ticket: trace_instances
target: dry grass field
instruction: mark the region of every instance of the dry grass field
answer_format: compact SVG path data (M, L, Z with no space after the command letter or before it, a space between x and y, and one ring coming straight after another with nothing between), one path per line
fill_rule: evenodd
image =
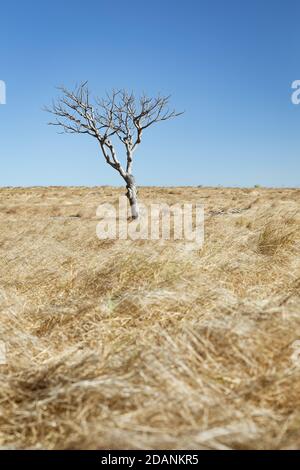
M203 202L206 210L205 243L201 250L186 250L182 242L128 241L100 241L96 236L96 207L103 202L115 203L124 190L115 188L5 188L0 191L0 338L7 346L7 364L0 366L0 448L65 449L300 449L300 357L296 360L295 341L300 340L299 189L140 188L140 198L146 202Z

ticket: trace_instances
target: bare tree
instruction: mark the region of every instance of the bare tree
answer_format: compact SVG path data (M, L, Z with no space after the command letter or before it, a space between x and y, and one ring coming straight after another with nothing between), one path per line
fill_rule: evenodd
M52 107L45 109L56 117L55 121L48 124L61 127L63 132L68 133L87 134L95 138L107 163L117 171L125 181L127 189L127 196L130 203L132 219L137 219L139 215L136 184L133 175L133 159L135 151L141 142L144 131L156 123L168 120L182 114L168 108L170 96L150 98L143 94L138 100L133 94L123 90L114 90L103 99L91 98L87 82L78 86L74 91L70 91L64 87L59 87L62 95L57 101L52 103ZM124 146L126 163L123 167L117 156L116 148L112 138L117 138Z

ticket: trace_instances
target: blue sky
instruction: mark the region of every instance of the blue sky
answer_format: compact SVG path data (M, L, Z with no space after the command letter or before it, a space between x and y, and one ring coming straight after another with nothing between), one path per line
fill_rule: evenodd
M127 88L138 93L144 90L150 95L159 92L172 95L172 102L177 109L186 111L186 115L149 129L136 155L135 174L139 185L204 185L249 186L256 184L268 186L299 186L300 107L291 103L291 83L300 77L300 4L295 0L193 0L177 1L165 0L146 2L132 0L107 2L92 0L85 2L75 0L25 1L9 0L0 6L0 78L7 84L7 105L0 105L0 186L123 184L118 174L104 162L93 139L83 135L59 135L55 128L47 126L49 118L41 109L57 95L56 86L62 83L69 87L83 80L89 80L90 87L98 96L113 88Z

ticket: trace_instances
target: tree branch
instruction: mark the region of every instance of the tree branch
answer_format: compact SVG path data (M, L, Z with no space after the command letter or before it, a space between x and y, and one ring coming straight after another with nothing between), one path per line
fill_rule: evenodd
M48 124L61 127L62 132L69 133L87 134L97 139L106 162L121 174L125 181L132 173L133 155L137 147L141 142L144 130L156 123L168 120L181 115L174 110L170 111L168 107L170 96L164 97L149 98L145 94L138 100L134 97L133 93L129 93L125 90L114 90L103 99L91 100L87 82L83 82L74 91L70 91L63 86L59 87L62 97L52 103L52 107L44 109L55 116L55 121ZM115 135L125 147L126 159L126 172L117 157L115 148L111 140Z

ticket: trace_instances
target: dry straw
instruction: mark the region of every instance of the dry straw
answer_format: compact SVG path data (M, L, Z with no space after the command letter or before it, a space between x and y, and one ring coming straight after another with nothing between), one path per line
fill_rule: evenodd
M0 339L6 343L7 365L0 366L0 444L2 448L93 449L111 448L230 449L277 449L300 448L300 366L292 358L294 342L300 339L299 262L299 190L185 188L169 189L144 188L139 192L143 202L203 202L206 208L206 240L202 251L187 251L181 242L140 242L101 241L96 238L96 207L103 202L117 202L121 190L108 188L68 188L2 189L0 193L0 247L1 255Z

